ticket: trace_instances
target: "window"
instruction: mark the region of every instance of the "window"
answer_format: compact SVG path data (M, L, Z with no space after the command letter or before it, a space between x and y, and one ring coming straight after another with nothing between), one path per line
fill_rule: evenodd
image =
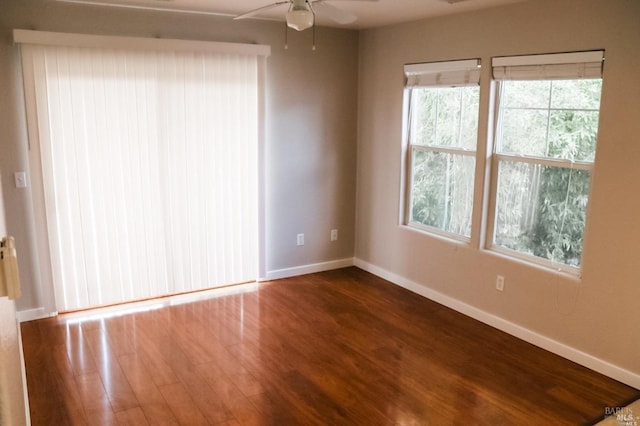
M495 137L492 189L493 197L493 218L490 247L512 254L566 270L575 270L580 267L592 170L595 158L600 102L603 52L582 52L582 53L502 58L494 58L493 65L494 78L497 82L497 115Z
M458 61L409 65L405 66L407 105L407 127L408 151L407 183L408 188L405 223L410 226L463 239L470 238L473 201L479 101L479 60Z

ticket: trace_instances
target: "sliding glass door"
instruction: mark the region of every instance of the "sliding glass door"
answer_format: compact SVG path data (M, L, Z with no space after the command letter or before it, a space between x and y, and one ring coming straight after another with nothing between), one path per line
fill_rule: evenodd
M173 50L126 49L22 45L27 99L33 98L38 137L32 145L36 159L30 167L40 170L46 225L57 311L66 311L256 280L258 259L258 223L259 57L252 55Z

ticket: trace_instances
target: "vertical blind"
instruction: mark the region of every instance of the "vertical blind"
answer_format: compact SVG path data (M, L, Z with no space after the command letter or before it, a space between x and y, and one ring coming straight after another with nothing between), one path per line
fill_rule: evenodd
M41 168L52 277L57 310L65 311L255 280L257 276L258 210L259 57L255 55L182 50L59 46L21 45L27 102L33 97L37 138L30 136L32 150L39 152Z

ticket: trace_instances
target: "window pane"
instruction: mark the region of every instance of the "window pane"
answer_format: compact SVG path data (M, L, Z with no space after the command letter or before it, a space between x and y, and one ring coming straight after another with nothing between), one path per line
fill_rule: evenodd
M576 109L599 110L600 104L602 79L587 79L585 80L565 80L553 81L552 86L552 100L551 107L561 109Z
M594 161L598 128L601 79L593 80L547 81L510 81L502 82L503 92L503 102L496 148L497 152L501 153L538 156L576 161Z
M468 237L470 235L475 161L473 156L458 155L428 151L414 150L413 155L413 170L411 186L411 221Z
M549 151L549 156L555 158L565 158L584 161L594 161L597 137L602 80L582 80L554 81L552 87L552 106L553 110L550 116Z
M544 157L547 153L547 143L548 111L513 109L504 111L502 122L501 138L499 138L497 150L501 153L511 153L538 156Z
M590 182L590 171L509 161L500 161L497 191L496 219L494 243L499 246L571 266L579 267L582 250L583 238Z
M473 86L471 87L418 88L412 89L412 116L411 143L424 145L453 147L471 150L475 150L477 142L478 110L479 102L479 87Z
M598 128L599 113L596 111L585 111L560 110L551 112L550 120L548 157L568 159L579 161L594 161Z
M503 83L503 90L501 103L504 108L537 108L548 109L550 102L549 102L551 81L509 81Z
M413 89L411 93L411 121L412 125L411 132L411 143L425 145L434 143L436 130L437 92L436 90L417 89Z

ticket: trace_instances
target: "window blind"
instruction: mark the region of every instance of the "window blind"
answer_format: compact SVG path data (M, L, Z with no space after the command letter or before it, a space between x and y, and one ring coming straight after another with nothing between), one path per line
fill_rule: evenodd
M404 70L406 81L406 87L428 87L447 86L449 87L478 85L480 78L480 59L473 59L471 60L450 61L442 62L411 64L405 65Z
M602 78L604 51L590 51L584 52L524 56L498 57L492 59L493 76L495 80L538 80L583 79Z
M49 256L57 310L64 311L256 280L257 276L258 218L259 56L255 54L208 51L197 44L193 51L179 42L170 49L144 48L144 44L130 47L55 46L30 43L21 45L32 153L32 181L41 180L48 244L44 257Z

